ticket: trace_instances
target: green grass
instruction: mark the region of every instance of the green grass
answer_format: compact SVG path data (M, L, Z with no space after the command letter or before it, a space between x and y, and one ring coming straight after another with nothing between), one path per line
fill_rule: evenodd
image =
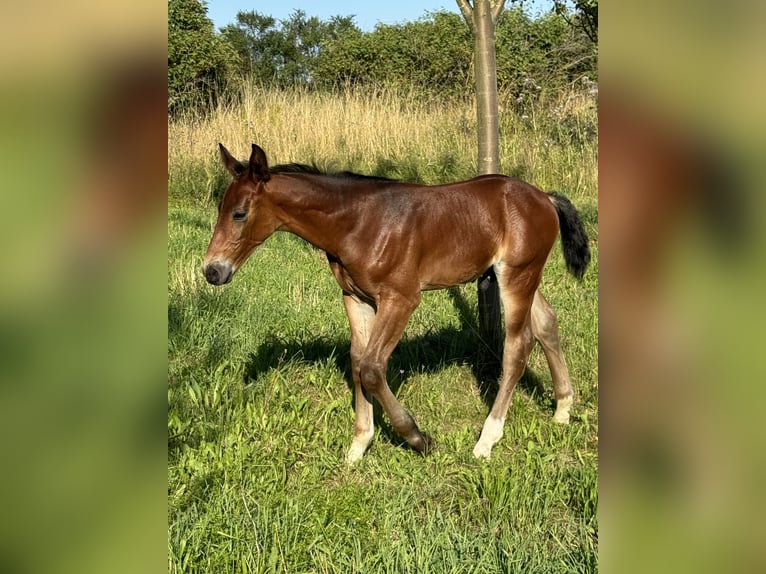
M409 108L390 95L376 101L357 93L343 98L253 91L242 108L224 108L205 121L194 118L169 125L169 176L168 355L168 568L170 572L406 573L593 572L597 570L598 385L596 141L583 126L562 133L561 114L595 127L595 108L578 96L562 100L561 111L541 111L527 119L504 112L501 126L503 170L547 189L564 191L577 206L586 223L594 259L581 284L566 273L558 243L546 269L541 288L558 313L562 342L577 395L570 426L554 424L550 373L540 347L533 350L526 373L517 388L501 441L494 448L490 462L474 460L472 449L490 407L484 398L496 381L488 376L486 353L477 335L476 284L425 294L389 364L389 383L397 396L435 441L435 452L424 458L405 446L376 407L376 436L364 459L350 469L343 462L353 431L352 395L348 385L349 333L340 293L322 253L293 236L276 233L240 269L231 285L215 288L205 282L200 265L214 225L215 198L229 181L214 155L219 140L240 156L252 141L262 144L273 162L299 161L434 183L468 178L475 170L472 110L459 106Z
M597 438L596 265L591 266L582 285L566 275L559 254L551 258L543 289L559 312L563 341L578 398L569 427L553 424L549 372L540 348L533 351L528 372L517 390L503 437L489 463L475 460L470 453L488 410L480 390L487 382L478 379L483 354L476 333L474 284L425 295L389 365L390 381L399 398L437 442L434 454L424 458L404 446L378 412L375 442L359 465L347 469L342 460L353 430L352 400L346 379L349 336L338 287L320 253L293 236L278 233L262 246L227 287L207 286L200 272L201 258L212 230L214 207L174 205L169 212L169 308L168 471L169 571L176 572L586 572L597 570Z

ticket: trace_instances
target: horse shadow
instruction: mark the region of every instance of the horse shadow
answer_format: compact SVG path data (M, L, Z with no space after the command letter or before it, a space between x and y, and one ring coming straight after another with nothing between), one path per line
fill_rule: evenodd
M424 334L412 337L403 337L390 357L387 373L387 381L394 395L398 395L401 388L410 383L410 373L434 374L442 371L450 365L470 365L482 400L489 410L498 392L498 380L501 369L500 358L480 339L474 310L458 288L450 288L449 293L459 317L459 326L429 331ZM354 388L351 370L349 335L332 338L307 337L286 339L271 335L250 354L244 368L244 384L251 383L286 360L299 360L310 363L320 363L332 358L337 369L343 373L346 384L352 394L351 407L355 404L353 398ZM552 402L546 393L542 382L538 375L528 367L516 386L543 408L552 407ZM394 445L406 445L387 420L379 404L374 401L374 420L383 437Z

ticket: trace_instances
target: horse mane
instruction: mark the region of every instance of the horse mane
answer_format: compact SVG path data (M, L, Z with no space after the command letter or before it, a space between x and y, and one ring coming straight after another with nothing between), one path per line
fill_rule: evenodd
M294 173L316 175L327 176L342 179L375 181L388 182L394 182L399 180L390 178L383 176L361 174L345 170L339 171L326 171L321 169L315 164L288 163L268 167L272 174L285 174Z

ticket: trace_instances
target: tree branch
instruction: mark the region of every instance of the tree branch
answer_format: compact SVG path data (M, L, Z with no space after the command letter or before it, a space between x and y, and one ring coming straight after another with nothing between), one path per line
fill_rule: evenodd
M583 32L594 44L598 44L598 4L597 0L593 1L583 0L575 0L575 13L571 18L569 15L569 10L566 4L563 0L553 0L554 8L556 14L562 17L571 28Z
M473 8L468 0L456 0L462 14L467 24L472 31L474 30L473 13Z
M490 0L490 6L492 19L494 24L496 24L498 19L504 8L505 0Z

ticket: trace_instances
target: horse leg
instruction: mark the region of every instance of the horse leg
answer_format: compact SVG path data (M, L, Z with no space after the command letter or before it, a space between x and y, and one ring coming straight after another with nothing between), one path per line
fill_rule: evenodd
M506 265L497 264L495 268L505 315L505 325L506 331L503 354L502 373L497 396L482 429L481 435L473 450L474 457L490 458L492 447L502 438L505 420L515 386L523 373L534 341L531 328L530 313L536 287L539 283L541 269L533 269L527 268L511 272Z
M350 447L346 455L346 463L352 464L361 458L372 440L374 431L372 396L362 387L360 372L360 361L368 342L372 322L376 314L372 307L358 300L349 294L344 293L343 300L348 317L351 331L351 347L350 351L352 379L354 384L355 412L354 436Z
M417 452L426 453L430 448L430 438L420 432L413 418L395 397L387 384L386 375L388 361L393 350L399 341L409 318L420 301L419 293L414 297L409 298L399 295L389 295L380 299L368 343L360 361L360 376L363 387L381 404L395 431L411 445Z
M531 325L534 336L540 342L546 357L551 372L556 403L556 410L553 417L554 421L565 424L569 422L569 412L572 405L574 394L560 342L558 324L555 311L550 305L538 289L534 297L531 314Z

